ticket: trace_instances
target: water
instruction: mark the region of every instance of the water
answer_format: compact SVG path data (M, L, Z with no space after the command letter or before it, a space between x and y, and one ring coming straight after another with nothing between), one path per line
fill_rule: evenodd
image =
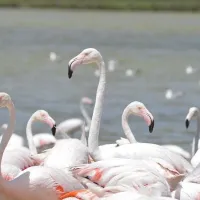
M39 109L45 109L58 123L68 118L80 117L79 103L81 96L88 96L94 99L98 80L94 75L95 66L83 66L77 69L72 80L67 78L67 65L69 60L85 48L93 47L99 50L102 54L106 63L111 59L117 59L119 63L117 70L113 72L107 73L107 83L105 100L100 133L100 143L111 143L120 137L124 136L121 126L121 114L126 105L132 101L137 100L143 102L155 117L155 128L152 134L148 134L148 128L142 119L132 116L129 121L138 141L143 142L152 142L160 144L177 144L189 150L191 146L191 142L195 132L195 122L191 123L190 131L185 131L184 120L190 106L199 106L199 100L200 88L198 84L199 79L199 72L189 76L185 74L185 67L190 64L199 69L200 53L200 14L172 13L144 13L100 12L59 10L28 10L24 9L14 10L2 9L0 13L0 90L10 94L15 104L17 112L17 122L15 132L24 136L26 123L33 112ZM164 94L167 87L176 90L181 90L185 93L183 97L170 101L165 100ZM125 77L125 70L129 68L142 70L141 76L135 77ZM49 61L49 54L52 50L56 52L64 59L59 63L53 63ZM49 127L40 123L36 123L33 128L33 132L50 132ZM0 124L7 122L8 114L6 109L0 111Z

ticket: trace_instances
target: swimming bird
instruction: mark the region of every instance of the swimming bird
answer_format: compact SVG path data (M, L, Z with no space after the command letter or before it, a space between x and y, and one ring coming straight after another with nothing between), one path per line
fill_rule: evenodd
M178 98L179 97L183 96L183 92L180 91L176 92L175 92L171 89L167 89L165 93L165 98L169 100Z
M194 68L190 65L188 65L185 69L185 73L189 75L190 74L192 74L196 72L198 70Z

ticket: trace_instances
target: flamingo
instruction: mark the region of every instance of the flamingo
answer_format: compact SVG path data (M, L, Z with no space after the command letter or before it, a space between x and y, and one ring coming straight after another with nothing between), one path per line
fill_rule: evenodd
M44 110L36 110L38 111L34 112L28 121L26 129L26 134L28 142L28 144L30 151L32 155L36 155L37 154L37 150L33 139L32 128L32 126L33 122L38 121L40 121L48 124L50 127L52 131L53 136L54 135L56 130L56 124L53 118Z
M77 178L79 180L90 189L101 187L105 188L108 187L113 187L117 186L121 187L126 186L131 187L141 193L144 194L160 196L160 195L167 196L171 195L169 186L167 182L163 176L160 175L165 173L162 168L155 162L151 160L140 160L122 159L118 159L114 158L114 159L98 161L93 163L79 166L72 168L73 173ZM84 178L78 178L82 176ZM97 186L94 185L97 184Z
M71 118L73 119L69 119L62 122L57 126L57 133L61 133L63 134L68 133L66 134L71 135L77 131L81 129L81 128L84 123L85 122L81 119L77 118ZM86 122L86 131L87 133L90 127L91 119L87 111L86 110L85 105L92 105L93 103L92 99L91 99L88 97L82 97L80 103L80 109L83 116Z
M31 127L33 121L37 120L42 121L47 123L51 126L53 134L55 131L55 122L49 115L46 111L42 110L37 110L32 116L29 120L27 124L27 128L26 132L30 151L27 148L23 147L7 148L2 159L3 167L2 166L3 177L7 180L11 180L22 171L27 168L36 165L40 164L42 158L41 155L37 155L37 151L35 146L33 142Z
M142 116L145 121L149 127L149 132L151 133L153 130L154 125L154 121L153 116L141 102L136 101L127 105L123 112L122 117L122 126L124 130L124 134L125 134L127 139L123 138L120 138L122 139L116 141L117 145L115 144L107 144L99 146L100 150L100 151L104 151L109 148L115 148L121 145L132 143L136 143L137 142L134 136L134 135L128 125L128 117L132 114L138 115L135 111L136 108L137 110L137 107L143 107L144 109L143 114Z
M198 149L199 140L200 128L200 112L198 108L196 107L191 107L189 110L189 111L186 117L185 122L186 128L188 128L190 124L190 122L192 118L196 118L197 120L197 131L195 137L193 138L192 151L192 156L193 156L191 160L192 165L195 167L200 163L199 154L200 156L200 151Z
M88 149L86 145L86 140L85 133L83 130L82 133L81 140L76 139L72 138L62 139L58 140L53 148L45 154L43 162L44 167L45 166L50 167L58 169L62 169L63 171L68 172L68 168L74 165L76 165L88 163L89 159L89 154ZM83 129L85 123L83 122L81 126L81 129ZM83 103L86 102L86 99L83 99ZM87 98L87 102L89 102L88 100Z
M41 161L42 163L42 159L41 155L37 155L37 151L35 146L33 142L31 127L33 122L36 120L38 120L49 124L52 129L53 134L54 134L56 125L55 126L55 121L51 118L47 112L43 110L38 110L32 115L27 124L26 132L30 151L27 148L23 147L7 148L6 149L2 158L3 168L2 166L3 177L7 180L11 180L15 177L22 171L32 166L40 164Z
M82 97L80 103L80 109L83 116L86 122L87 126L85 126L85 124L83 120L77 118L71 119L69 119L61 123L57 126L57 130L58 134L60 131L62 134L62 139L65 138L70 138L65 133L72 133L80 129L83 129L81 128L84 124L85 130L87 133L90 127L91 119L85 107L85 105L92 105L93 103L92 99L91 99L88 97ZM56 142L56 138L48 133L39 133L35 135L34 134L33 139L34 143L37 149L41 152L46 149L52 148L55 144ZM85 133L83 133L83 134L81 137L84 144L86 144L85 140L87 139L82 137L83 135L85 138Z
M24 146L24 141L23 137L22 137L17 134L13 133L13 134L8 144L7 148L8 148L12 149L10 148L20 147ZM1 128L4 132L7 128L8 126L8 125L6 123L2 125ZM0 139L0 141L2 137L1 135Z
M83 186L74 178L68 172L68 174L58 170L46 167L40 166L34 166L27 169L22 172L20 172L18 176L12 180L8 181L4 180L1 174L2 168L2 158L6 147L12 135L14 129L15 123L15 108L10 96L6 93L1 92L0 95L0 107L6 107L9 111L9 123L8 127L3 135L0 146L0 199L5 200L25 200L29 199L30 200L60 200L63 198L60 196L67 192L74 190L83 189Z
M89 48L84 50L77 56L70 60L68 70L68 77L71 78L75 69L78 65L83 64L96 63L99 67L100 71L100 75L99 82L96 95L96 99L92 118L91 125L89 133L88 144L89 151L92 159L96 161L105 159L118 158L141 159L150 158L154 160L160 164L165 170L169 172L169 176L173 178L177 184L180 180L180 176L184 176L193 169L189 162L177 154L172 152L165 148L161 146L155 144L145 143L141 143L127 144L120 146L117 148L110 148L109 151L102 152L98 145L98 141L99 133L102 111L105 89L106 81L106 74L105 65L103 59L101 55L97 50L92 48ZM142 116L149 117L150 127L153 127L153 122L148 115L145 109L145 107L139 106L134 111L137 115ZM128 124L125 128L124 132L129 128ZM170 169L169 166L174 166Z

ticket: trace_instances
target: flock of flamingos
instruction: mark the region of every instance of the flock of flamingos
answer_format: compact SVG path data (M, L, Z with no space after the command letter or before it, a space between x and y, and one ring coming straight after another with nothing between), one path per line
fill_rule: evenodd
M108 144L99 146L99 133L103 108L104 97L106 82L106 68L102 56L96 49L88 48L69 61L68 70L68 77L72 78L79 65L83 68L85 64L95 63L99 69L99 83L97 89L92 119L87 114L84 108L84 104L92 104L92 100L86 97L81 99L81 110L86 122L79 121L80 126L73 128L73 123L70 123L72 132L78 128L82 130L82 135L80 139L72 138L64 132L70 133L66 128L66 122L61 123L56 128L56 123L46 111L42 110L38 110L32 115L27 124L26 131L29 148L24 147L17 135L13 133L15 126L15 107L9 94L2 92L0 94L0 108L7 108L9 113L9 120L8 125L3 125L4 132L1 139L0 150L0 200L70 200L74 199L85 200L166 200L174 199L189 200L200 200L200 157L198 149L200 126L200 113L198 108L194 107L190 108L185 120L186 129L188 128L192 118L197 118L197 133L193 141L192 158L178 146L162 146L150 143L141 143L136 140L128 124L128 119L131 114L143 118L151 133L154 127L154 117L142 102L135 101L126 106L122 114L122 126L126 138L121 138L112 144ZM51 127L52 135L48 134L40 134L33 136L31 128L34 121L40 121L46 123ZM46 145L50 145L47 149L39 152L38 149ZM60 134L61 139L55 139L56 134ZM88 140L86 137L86 132L88 132Z

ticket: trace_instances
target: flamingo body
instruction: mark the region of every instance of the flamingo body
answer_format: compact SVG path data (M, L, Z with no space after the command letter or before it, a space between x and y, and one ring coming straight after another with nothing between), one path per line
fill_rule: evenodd
M52 167L58 169L63 169L64 171L68 171L68 169L66 168L76 165L84 164L88 163L88 155L89 155L87 147L79 140L77 139L64 139L57 141L57 142L54 147L50 150L48 154L44 160L44 165L50 167Z

